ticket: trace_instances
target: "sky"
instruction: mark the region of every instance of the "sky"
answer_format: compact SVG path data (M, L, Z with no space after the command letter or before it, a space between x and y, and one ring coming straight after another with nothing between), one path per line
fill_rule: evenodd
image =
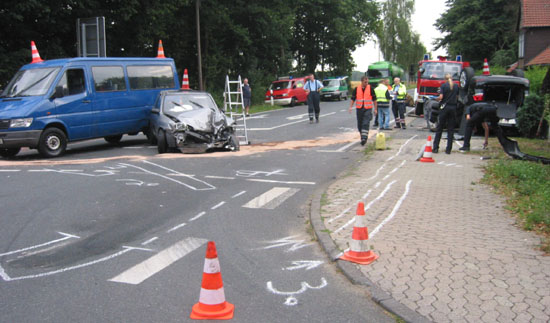
M432 43L436 38L441 37L441 33L433 26L435 22L446 9L445 0L415 0L415 11L413 14L411 23L413 31L414 31L420 34L420 38L425 47L432 52L432 57L436 57L439 55L445 55L446 51L441 49L434 51ZM379 51L374 41L368 41L366 44L358 48L352 55L356 66L355 70L362 71L366 71L369 64L378 61L383 60L382 54Z

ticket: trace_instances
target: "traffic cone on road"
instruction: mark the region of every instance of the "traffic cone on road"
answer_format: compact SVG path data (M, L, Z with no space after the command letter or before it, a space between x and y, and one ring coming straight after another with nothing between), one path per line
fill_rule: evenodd
M484 59L483 71L483 75L491 75L490 72L489 66L488 63L487 58Z
M225 298L222 278L215 243L212 241L208 241L207 247L201 288L199 302L192 307L192 311L190 315L190 319L205 320L225 320L232 319L234 314L234 305L226 302Z
M164 54L163 43L162 45L162 40L159 40L158 49L157 57L155 58L166 58Z
M435 161L432 157L432 145L431 136L428 136L427 142L425 148L423 156L420 160L422 162L435 162Z
M357 208L355 222L352 234L352 239L350 243L350 250L346 251L339 259L365 265L369 264L375 261L379 256L371 250L368 250L367 242L368 238L368 230L366 224L366 220L363 202L359 202Z
M34 41L31 41L31 49L32 59L31 64L36 63L43 62L43 60L41 58L37 49Z
M183 76L181 89L190 89L189 84L188 73L187 69L184 70L184 74Z

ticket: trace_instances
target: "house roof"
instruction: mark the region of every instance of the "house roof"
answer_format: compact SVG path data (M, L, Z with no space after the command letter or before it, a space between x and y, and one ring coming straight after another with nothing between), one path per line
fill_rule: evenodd
M550 1L546 0L522 0L522 9L521 28L534 27L550 27Z
M540 53L531 60L524 66L539 65L550 65L550 47L548 47Z

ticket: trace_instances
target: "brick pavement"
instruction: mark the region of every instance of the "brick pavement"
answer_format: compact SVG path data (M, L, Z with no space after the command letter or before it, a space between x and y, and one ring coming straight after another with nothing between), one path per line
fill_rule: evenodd
M343 174L327 188L319 213L321 221L338 250L346 250L351 237L357 202L364 201L370 237L368 243L381 257L369 266L353 265L368 281L388 294L394 300L428 320L436 322L550 322L550 257L544 256L536 249L541 240L532 233L523 231L514 224L514 219L505 208L504 199L494 193L490 187L479 183L483 175L481 167L486 163L476 154L460 154L456 145L452 154L434 154L435 163L422 163L415 160L428 135L427 130L420 130L423 120L414 118L408 129L389 131L388 150L377 151ZM473 138L472 147L481 147L481 139ZM380 227L383 221L393 214L392 218ZM317 226L316 233L322 234ZM363 147L355 146L358 151Z

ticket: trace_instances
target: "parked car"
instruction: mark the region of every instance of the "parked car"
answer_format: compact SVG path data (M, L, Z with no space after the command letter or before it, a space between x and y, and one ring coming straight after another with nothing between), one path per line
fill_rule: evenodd
M307 80L307 77L282 77L277 80L272 82L265 95L265 103L270 105L272 98L275 105L287 105L292 107L296 105L307 101L307 94L304 89L304 86Z
M165 58L68 58L42 61L25 65L14 76L0 96L0 157L11 157L17 155L22 147L36 148L43 157L57 157L64 153L68 142L102 137L109 142L119 142L124 134L134 135L141 131L149 136L149 114L160 90L180 88L174 60Z
M173 150L178 150L185 153L196 153L205 152L215 149L224 149L232 151L239 151L239 142L235 135L236 124L233 119L227 116L218 107L211 95L206 92L187 90L161 91L151 112L151 127L156 135L158 150L161 154Z
M332 99L341 100L347 100L348 96L348 92L349 90L347 82L347 76L343 77L338 77L326 78L323 82L323 87L321 90L320 96L322 100Z

